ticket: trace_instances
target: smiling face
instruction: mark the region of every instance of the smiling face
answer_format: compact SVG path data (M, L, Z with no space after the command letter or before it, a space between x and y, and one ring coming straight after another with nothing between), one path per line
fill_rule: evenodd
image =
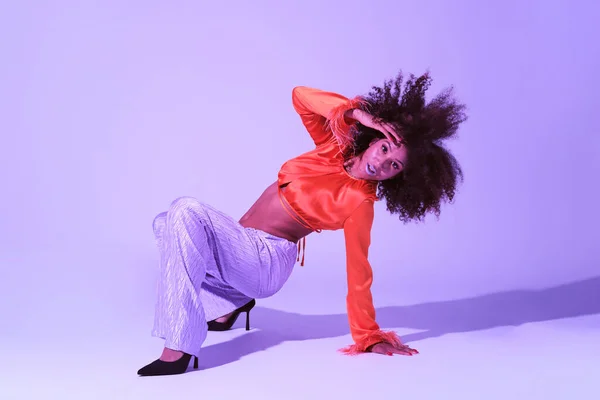
M366 180L381 181L392 178L402 171L405 165L407 158L407 148L401 144L396 144L387 139L375 139L363 153L350 160L348 164L348 171L353 177Z

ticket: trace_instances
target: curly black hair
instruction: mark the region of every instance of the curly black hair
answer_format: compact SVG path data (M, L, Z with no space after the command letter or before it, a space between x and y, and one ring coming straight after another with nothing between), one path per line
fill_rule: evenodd
M365 101L364 109L378 120L390 123L397 127L403 143L407 149L407 160L405 168L393 178L378 182L377 191L378 197L386 200L388 212L398 214L400 220L406 223L410 221L422 221L428 212L439 218L442 201L453 202L457 188L458 181L463 179L463 173L457 159L443 146L442 141L456 136L459 125L466 120L465 105L458 102L453 96L453 87L447 88L427 103L424 95L432 81L428 72L416 78L412 73L403 85L403 75L401 71L395 79L385 81L382 87L373 86L368 95L363 97ZM383 138L383 133L357 123L355 128L353 145L344 152L346 160L361 153L368 148L373 139Z

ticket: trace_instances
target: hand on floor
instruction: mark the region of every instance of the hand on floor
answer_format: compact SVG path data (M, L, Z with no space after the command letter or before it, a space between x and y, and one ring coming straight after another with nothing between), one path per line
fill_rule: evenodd
M371 352L376 353L392 356L392 355L397 354L411 356L415 354L420 354L416 349L413 349L406 345L401 344L397 347L393 345L388 343L383 342L375 344L371 349Z

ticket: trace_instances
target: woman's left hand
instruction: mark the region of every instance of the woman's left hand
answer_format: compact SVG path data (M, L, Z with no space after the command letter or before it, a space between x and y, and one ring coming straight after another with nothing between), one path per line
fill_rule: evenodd
M420 354L416 349L413 349L406 345L401 344L397 347L389 343L383 342L382 343L378 343L372 346L371 351L372 352L391 356L395 354L411 356L415 354Z

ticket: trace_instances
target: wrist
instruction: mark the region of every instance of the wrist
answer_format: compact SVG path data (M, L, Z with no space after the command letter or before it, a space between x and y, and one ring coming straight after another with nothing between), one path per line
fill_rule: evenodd
M345 112L344 115L346 118L358 121L360 116L360 113L362 110L354 108L352 109L350 109Z
M384 343L381 341L374 343L368 346L365 350L365 352L372 352L373 349L377 344Z

